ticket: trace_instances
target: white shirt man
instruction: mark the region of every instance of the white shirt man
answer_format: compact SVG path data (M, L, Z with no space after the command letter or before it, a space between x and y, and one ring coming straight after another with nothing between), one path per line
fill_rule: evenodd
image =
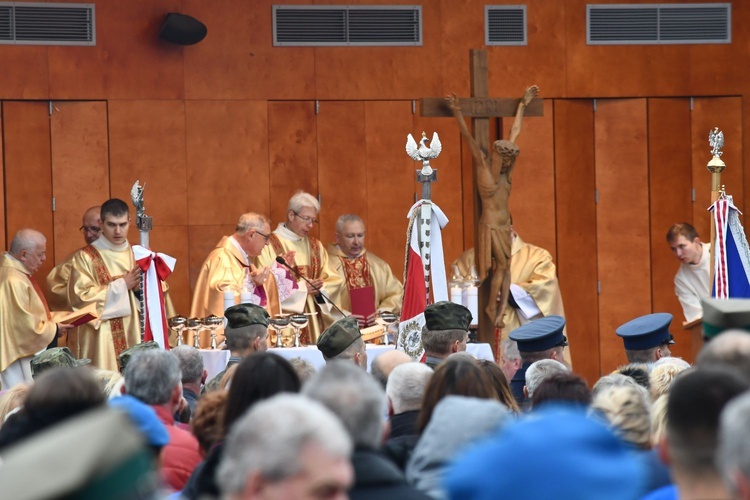
M711 293L710 284L710 263L709 244L702 243L696 231L690 224L682 223L673 225L667 235L667 241L672 251L681 264L674 280L676 294L683 309L685 320L689 322L701 318L703 314L701 299L710 297Z

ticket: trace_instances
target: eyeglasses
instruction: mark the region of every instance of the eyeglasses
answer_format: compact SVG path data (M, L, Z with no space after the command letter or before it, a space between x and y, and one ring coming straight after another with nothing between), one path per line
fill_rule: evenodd
M97 234L101 233L102 229L101 227L89 226L84 226L86 225L79 227L79 231L83 233L89 232Z
M270 238L270 234L268 234L268 235L261 232L262 231L255 230L255 233L260 235L265 238L266 243Z
M297 212L293 212L295 216L299 218L301 220L306 224L316 224L320 221L317 220L319 219L302 216L300 216Z

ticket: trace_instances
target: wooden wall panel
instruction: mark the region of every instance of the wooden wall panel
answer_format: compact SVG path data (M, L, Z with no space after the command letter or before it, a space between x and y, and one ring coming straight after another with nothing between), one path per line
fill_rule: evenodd
M403 279L406 232L408 225L407 213L415 200L414 177L414 162L404 153L405 137L404 131L409 131L413 126L413 117L411 111L411 101L374 102L370 101L365 104L366 129L365 144L367 167L367 204L368 220L370 228L368 232L368 248L374 253L388 262L396 276Z
M744 186L742 146L742 103L739 97L725 97L723 98L694 98L693 103L693 111L691 115L691 131L693 186L695 190L695 202L693 206L693 224L704 242L710 242L710 213L706 210L711 204L711 175L705 166L712 158L708 141L708 132L717 126L723 131L725 139L724 153L721 158L727 166L722 174L721 181L726 187L726 192L734 197L735 204L741 209L744 205Z
M158 37L165 15L170 12L182 12L180 0L133 0L126 2L101 1L96 1L96 46L49 46L49 84L51 98L59 99L183 99L184 92L183 47L162 41Z
M82 215L90 207L100 205L109 198L109 158L107 116L107 103L92 101L90 102L56 102L50 119L51 127L51 154L53 195L55 199L54 226L55 248L54 255L49 256L57 263L85 244L85 239L78 229L81 227Z
M37 277L46 277L53 266L55 247L51 206L52 194L52 184L50 158L50 126L48 106L47 102L5 102L3 106L3 128L4 136L6 226L7 244L21 228L32 228L44 234L47 240L47 251L48 259L37 272ZM45 279L39 279L40 286L45 287Z
M146 213L153 217L154 227L165 225L186 225L188 220L187 209L185 104L181 101L110 101L109 106L110 161L111 195L131 204L130 191L136 180L146 184L144 196ZM138 241L137 232L132 224L130 242Z
M317 141L317 129L314 102L277 102L268 102L270 189L270 214L273 229L278 222L286 221L287 208L290 197L300 190L306 191L314 196L318 196ZM309 234L319 237L319 228L317 224Z
M595 197L596 181L594 143L594 115L592 102L588 100L554 100L553 105L554 110L556 207L557 237L557 271L566 314L567 332L574 369L592 385L600 376L600 349L597 283L597 231Z
M362 201L367 199L367 161L362 153L365 135L365 102L324 101L320 103L320 110L317 116L317 154L319 191L322 202L322 208L320 216L320 239L326 245L335 241L334 237L336 221L340 215L350 213L359 215L367 227L368 221L367 204Z
M214 249L223 236L227 236L233 234L236 222L230 225L192 225L188 226L188 239L189 253L188 262L190 291L194 290L195 283L197 279L200 268L210 252ZM184 309L183 315L189 314L189 303L188 307Z
M267 102L262 101L186 101L187 192L188 220L190 225L236 224L241 214L251 210L268 216L270 211L269 190Z
M184 56L186 99L294 99L298 100L315 98L315 49L311 47L272 47L272 5L280 2L269 0L222 0L221 7L199 0L184 0L182 12L198 18L208 26L208 36L200 43L185 49ZM294 0L282 2L286 4L314 2Z
M555 173L554 129L553 100L545 100L544 117L524 117L522 131L517 140L521 153L517 159L512 179L513 185L510 204L514 227L523 240L548 250L556 258ZM507 139L513 122L513 118L503 118L503 130Z
M598 276L601 283L601 292L599 298L600 350L602 371L606 373L626 361L622 342L615 334L616 328L627 321L651 312L651 287L648 176L647 109L645 99L599 100L595 117L595 141L596 179L599 198L597 217Z
M677 343L672 347L673 354L692 362L691 335L681 327L684 320L682 309L674 292L674 277L680 264L668 247L665 236L671 224L692 220L691 176L690 99L657 99L648 99L649 193L651 235L651 280L653 312L667 312L675 316L670 329Z
M460 256L464 249L463 241L464 229L463 198L465 191L462 181L461 156L461 137L454 119L450 118L423 118L415 113L411 132L418 142L423 130L431 139L434 131L438 133L442 146L441 155L430 164L438 170L438 181L432 185L432 198L438 206L442 209L449 221L442 234L445 260L448 279L452 278L451 263ZM413 177L417 169L421 169L421 162L412 162ZM416 183L415 187L418 198L421 197L421 184ZM406 141L406 133L402 133L404 145ZM469 184L467 189L472 190L473 186Z
M6 245L6 231L7 227L6 222L5 186L5 175L0 175L0 249L6 250L9 245ZM5 141L0 140L0 172L5 172L5 157L3 149L3 142ZM0 102L0 137L4 138L3 115L3 104Z
M49 79L48 47L42 46L14 45L1 45L0 50L0 67L7 69L0 72L0 99L46 99L50 96Z
M155 250L174 257L177 261L174 271L167 280L170 287L170 296L176 311L182 315L188 315L191 302L191 289L189 285L189 276L190 266L189 251L188 226L182 226L162 226L155 229L152 233L150 244Z

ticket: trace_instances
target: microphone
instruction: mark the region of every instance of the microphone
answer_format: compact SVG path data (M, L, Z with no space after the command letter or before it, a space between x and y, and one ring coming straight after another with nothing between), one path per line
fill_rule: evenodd
M297 276L302 279L314 289L318 291L318 297L322 297L324 301L326 301L330 304L340 313L342 317L346 317L349 315L344 314L342 310L328 297L323 293L320 288L316 286L304 276L295 269L287 264L284 258L280 256L277 256L275 261L291 271Z

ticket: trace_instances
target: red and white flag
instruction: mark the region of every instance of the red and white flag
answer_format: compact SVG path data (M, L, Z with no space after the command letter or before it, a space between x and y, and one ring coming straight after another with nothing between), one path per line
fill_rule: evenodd
M162 289L162 283L173 271L177 259L162 253L156 253L140 245L133 245L133 250L136 261L144 275L143 279L144 307L145 322L144 341L154 340L164 349L169 349L169 333L164 302L164 295Z

